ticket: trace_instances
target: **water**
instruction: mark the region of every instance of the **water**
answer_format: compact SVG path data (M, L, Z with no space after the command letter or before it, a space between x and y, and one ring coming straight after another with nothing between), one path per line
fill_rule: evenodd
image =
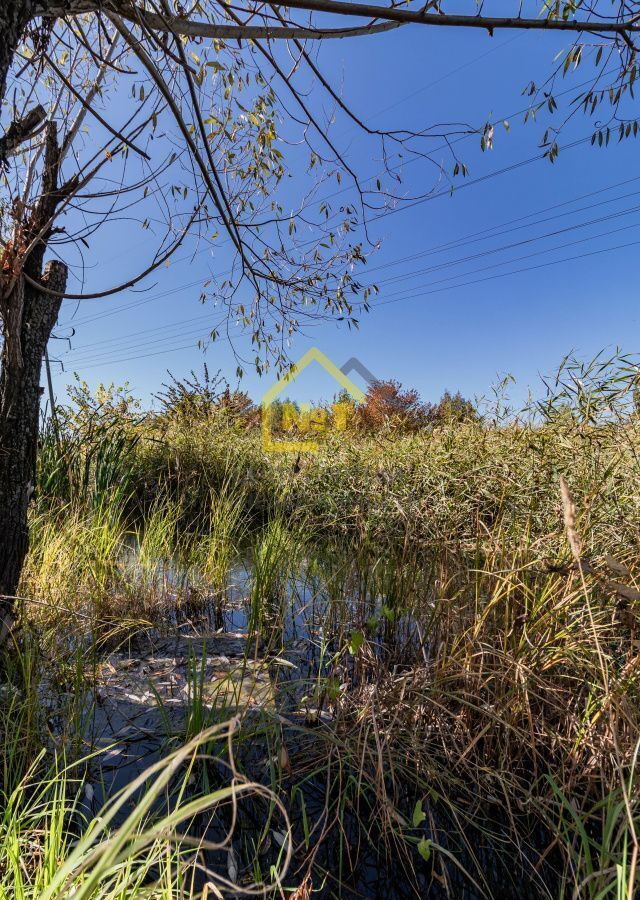
M325 560L303 560L277 583L274 595L263 600L259 634L253 627L256 623L255 582L248 554L233 565L224 597L199 585L195 592L188 576L176 567L158 572L163 590L156 600L155 622L104 648L86 704L84 726L85 746L103 751L89 767L84 810L93 815L121 788L201 727L238 715L243 723L235 752L235 764L249 778L277 790L289 806L295 844L302 848L294 859L293 873L312 851L314 896L387 898L492 896L497 898L554 896L544 884L553 881L551 858L539 874L534 870L535 852L526 870L513 864L513 845L498 853L504 812L495 808L481 811L495 833L495 840L467 823L463 838L444 804L431 802L427 821L417 829L406 824L412 839L432 839L450 855L435 850L427 863L410 849L411 867L391 843L387 848L375 840L375 818L381 814L377 799L357 790L358 771L341 773L340 741L335 740L340 695L392 667L402 667L433 652L412 613L392 606L390 597L363 583L355 569L326 566ZM279 859L278 827L263 832L267 811L261 801L246 802L231 845L241 881L249 847L265 841L258 855L263 873ZM221 745L204 773L210 786L229 778L227 750ZM368 663L364 669L344 647L358 632L367 633ZM206 822L197 836L220 841L228 824L224 811ZM407 824L418 797L407 784L403 796L393 799ZM226 850L203 856L205 864L227 876L230 859ZM327 803L341 818L328 829ZM532 842L544 849L550 837L540 832ZM135 579L135 547L127 563ZM365 829L373 825L372 841L362 840ZM286 746L288 764L283 770L281 746ZM349 804L342 809L341 800L349 794Z

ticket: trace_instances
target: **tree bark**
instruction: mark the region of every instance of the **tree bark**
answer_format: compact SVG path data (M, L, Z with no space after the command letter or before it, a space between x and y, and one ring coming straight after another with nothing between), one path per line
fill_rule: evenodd
M0 103L4 100L8 73L12 63L15 51L27 25L33 16L35 4L33 0L1 0L0 5Z
M51 261L43 268L43 260L61 195L58 185L60 154L55 123L49 120L43 140L43 165L39 197L26 221L15 224L14 239L3 248L0 278L0 313L3 339L0 374L0 647L12 625L14 601L21 571L28 548L28 505L35 489L37 447L41 392L40 381L43 354L60 309L61 295L66 290L67 268L62 262Z
M15 596L23 563L28 549L27 510L34 490L41 390L40 385L42 358L52 329L55 324L61 304L60 298L26 284L21 275L13 290L23 292L19 355L12 351L13 340L5 340L2 351L0 382L0 596L8 598ZM53 260L46 265L42 283L56 292L65 292L67 277L66 265ZM6 598L0 608L0 645L11 623L12 600Z

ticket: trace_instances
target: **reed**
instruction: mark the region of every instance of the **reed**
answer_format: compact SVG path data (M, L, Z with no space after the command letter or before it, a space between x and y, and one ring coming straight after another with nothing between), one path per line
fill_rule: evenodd
M500 884L504 895L631 900L638 893L640 682L640 465L638 457L637 371L625 360L599 359L585 365L569 359L522 414L505 416L503 399L481 419L401 434L391 430L329 437L314 456L297 463L287 454L263 454L256 431L211 414L188 423L155 418L110 424L114 448L100 455L70 429L64 438L78 451L71 478L46 437L41 456L41 493L32 517L32 546L24 577L23 641L11 677L20 692L3 696L5 797L24 804L40 796L39 736L46 725L38 686L46 669L68 667L78 697L92 677L92 660L142 613L157 629L214 603L218 628L231 601L228 583L233 566L247 565L246 668L260 654L270 671L276 705L240 718L237 771L269 791L242 820L241 855L261 878L269 874L263 851L281 838L272 823L282 801L294 823L292 865L281 890L315 889L323 896L348 896L374 858L391 884L419 896L491 896ZM49 774L45 817L17 812L25 840L12 831L0 871L17 896L35 897L31 882L56 897L48 885L108 883L110 893L81 896L188 896L189 854L167 849L163 836L131 840L147 824L137 818L125 842L100 837L105 859L86 844L81 856L61 836L74 815L70 782L61 793ZM205 659L190 661L184 734L170 734L174 745L190 747L239 707L226 691L210 696ZM79 622L84 654L63 659L61 633ZM74 861L60 877L42 840L57 845L57 858ZM227 791L221 767L207 770L203 784ZM30 885L16 862L33 840L40 849L25 862ZM145 894L152 872L165 894ZM81 842L100 825L82 829ZM235 890L219 883L224 897Z

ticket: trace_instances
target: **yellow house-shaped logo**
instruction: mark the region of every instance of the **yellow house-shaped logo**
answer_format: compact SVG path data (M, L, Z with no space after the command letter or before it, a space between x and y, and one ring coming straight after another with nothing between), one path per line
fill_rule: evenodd
M318 449L318 443L310 440L298 441L285 441L275 440L273 436L273 425L271 411L273 404L280 396L300 375L313 361L317 362L356 403L362 402L365 398L364 393L323 353L319 349L314 347L307 351L288 373L267 391L262 400L262 441L263 449L267 451L294 452L310 452ZM302 404L301 409L302 414L309 416L313 412L308 404ZM336 426L339 431L346 423L346 419L338 416ZM335 404L334 411L337 407L341 404ZM326 414L326 410L321 411Z

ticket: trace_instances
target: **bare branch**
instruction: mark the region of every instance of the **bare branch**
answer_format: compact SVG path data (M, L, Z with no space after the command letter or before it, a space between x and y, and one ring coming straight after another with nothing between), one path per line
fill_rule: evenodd
M99 69L92 86L85 97L80 96L81 108L63 141L61 149L61 159L65 156L84 121L87 112L89 111L95 116L95 110L92 106L94 100L100 88L100 86L110 66L116 48L120 39L119 33L114 33L106 54L102 60ZM76 92L73 96L77 96Z
M602 19L523 18L514 16L496 16L432 13L393 6L384 6L336 0L287 0L286 4L266 3L267 7L280 7L370 19L375 21L357 29L320 29L285 26L278 27L239 25L231 26L192 21L182 16L173 17L170 23L164 22L162 18L135 5L112 0L102 3L92 0L70 2L55 4L36 3L37 14L47 17L64 17L90 11L112 12L138 23L142 17L150 28L164 32L172 31L185 36L225 39L276 39L280 38L321 39L364 35L387 29L380 26L379 20L400 24L415 24L439 27L479 28L493 34L493 30L506 29L557 31L577 33L628 35L640 31L640 15L621 21Z
M70 93L78 100L83 107L85 111L90 113L108 132L121 141L145 159L149 161L150 157L146 152L132 143L104 119L91 104L92 99L86 98L79 92L64 74L49 55L44 52L43 56L51 68Z
M35 135L39 130L43 124L46 117L46 113L43 105L37 105L22 118L14 121L0 139L0 165L5 164L8 156L12 153L24 142Z
M79 294L57 291L30 277L27 273L23 273L25 279L28 283L37 288L42 292L61 298L76 300L100 299L129 289L143 280L165 263L182 244L199 212L196 208L178 237L171 246L148 266L134 277L121 284L99 292Z

